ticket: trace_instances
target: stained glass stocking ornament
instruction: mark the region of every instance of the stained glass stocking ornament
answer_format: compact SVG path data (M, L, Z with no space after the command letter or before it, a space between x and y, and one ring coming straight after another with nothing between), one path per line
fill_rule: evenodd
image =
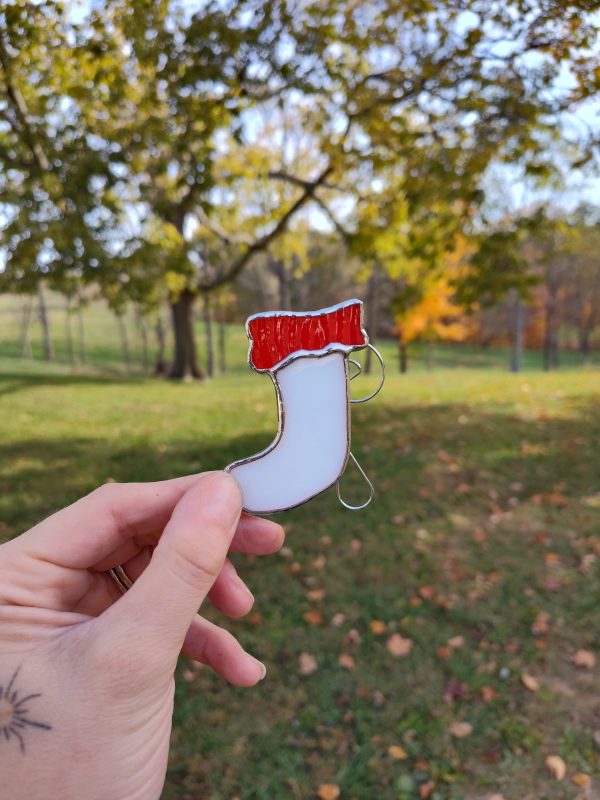
M314 312L291 312L283 311L259 313L248 318L246 328L249 340L248 362L256 372L269 374L274 384L278 407L278 432L273 442L263 451L234 462L226 467L242 487L244 510L256 514L270 514L296 507L337 483L339 501L348 509L364 508L373 498L373 486L350 451L350 404L365 402L375 396L384 384L384 365L380 354L369 342L362 320L362 301L355 299ZM360 364L350 357L350 353L368 347L373 350L381 365L381 380L376 390L366 397L355 400L350 398L349 382L361 372ZM339 482L350 458L369 486L368 500L358 505L349 505L340 497Z

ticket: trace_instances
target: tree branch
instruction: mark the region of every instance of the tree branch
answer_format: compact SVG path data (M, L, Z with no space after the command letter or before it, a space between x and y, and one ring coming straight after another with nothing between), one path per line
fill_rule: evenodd
M50 164L41 145L37 140L31 127L28 120L28 110L24 99L20 91L13 81L11 71L10 58L6 49L2 32L0 32L0 65L4 73L6 84L7 95L11 103L26 143L32 154L35 161L40 169L45 172L49 170Z
M227 271L207 281L199 281L197 288L201 291L213 290L233 280L239 275L254 256L263 251L285 230L290 220L310 199L314 199L316 189L322 185L333 169L333 165L328 165L314 180L305 182L304 190L302 194L287 210L272 229L268 233L252 242L247 248L234 262Z

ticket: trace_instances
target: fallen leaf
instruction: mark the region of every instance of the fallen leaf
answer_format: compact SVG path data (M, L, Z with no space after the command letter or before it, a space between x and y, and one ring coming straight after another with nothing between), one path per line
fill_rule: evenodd
M345 645L355 646L362 644L362 638L360 632L354 628L349 630L347 634L344 637L343 641Z
M372 620L370 623L370 629L374 635L380 635L386 632L387 628L386 624L380 620Z
M307 592L307 596L308 600L315 602L321 601L325 595L325 589L314 589Z
M585 790L590 790L592 782L590 776L584 773L576 773L572 776L572 780L575 785Z
M538 680L533 676L525 672L521 673L521 681L527 690L532 692L536 692L540 689L540 685Z
M545 760L545 764L547 769L553 778L559 781L563 780L566 774L566 765L563 759L557 755L549 755Z
M504 796L503 795L498 793L493 793L495 794L489 795L484 799L487 800L505 800Z
M595 655L591 652L583 649L579 649L574 655L572 659L572 663L576 666L581 668L590 669L594 668L596 663L596 659Z
M457 738L463 738L467 737L471 734L473 729L471 723L464 721L455 721L450 724L448 730L451 735Z
M433 597L434 593L433 587L425 585L419 588L418 592L420 596L424 599L429 599Z
M302 652L299 657L298 662L298 670L301 675L308 676L314 673L318 667L316 658L312 655L306 652Z
M392 745L388 747L388 753L390 757L394 760L404 760L409 757L406 752L401 746L397 745Z
M452 649L457 649L463 646L465 641L463 636L459 635L450 638L447 643L448 647Z
M318 796L319 800L337 800L340 796L340 788L335 784L321 784L318 788Z
M263 615L259 612L255 612L247 617L245 621L249 624L253 626L257 626L261 625L263 621Z
M323 616L321 612L317 610L313 609L308 611L303 614L303 617L306 622L311 625L320 625L323 621Z
M534 635L542 635L547 633L549 629L550 615L546 612L542 611L538 613L532 626L531 630Z
M494 701L498 696L498 692L492 687L486 685L481 688L482 699L484 703L488 703Z
M419 797L423 800L427 800L431 795L435 787L435 783L433 781L429 780L419 786Z
M380 709L384 707L386 701L385 696L380 690L375 690L372 697L373 701L373 705L376 709Z
M355 661L353 657L349 654L341 653L338 659L338 664L343 668L351 671L355 669Z
M346 620L346 616L342 613L337 612L332 618L330 623L332 627L340 627Z
M361 541L357 539L353 539L351 543L351 548L352 552L359 552L362 548L362 543Z
M322 554L321 554L314 559L311 565L314 569L323 569L326 563L326 557Z
M386 643L386 647L391 654L396 657L402 657L407 655L412 651L413 643L411 639L403 637L398 632L389 637Z

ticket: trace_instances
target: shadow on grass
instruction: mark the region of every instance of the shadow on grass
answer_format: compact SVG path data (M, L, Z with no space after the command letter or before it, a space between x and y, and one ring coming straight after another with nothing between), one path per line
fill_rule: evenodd
M534 422L509 414L476 411L462 404L444 404L429 406L379 407L353 426L353 451L376 485L376 499L366 511L347 515L348 521L370 521L402 509L413 509L417 521L469 502L469 491L489 488L501 499L514 494L511 485L521 484L523 495L550 491L560 482L562 493L574 495L595 492L600 461L600 407L589 401L573 407L574 417L540 419ZM5 523L23 525L74 499L105 481L152 481L205 470L220 469L232 461L265 448L264 436L246 435L223 442L174 439L154 442L76 437L57 440L38 438L0 444L0 507ZM350 467L343 479L349 501L360 499L363 488L361 477ZM49 376L48 385L105 383L105 379L83 376ZM313 519L315 502L290 512L286 516ZM32 383L41 385L38 376Z
M144 377L128 376L116 373L112 375L105 373L101 375L69 373L60 374L28 373L22 373L16 372L12 373L2 372L0 376L0 396L12 394L34 387L53 387L72 386L123 384L125 385L139 383Z

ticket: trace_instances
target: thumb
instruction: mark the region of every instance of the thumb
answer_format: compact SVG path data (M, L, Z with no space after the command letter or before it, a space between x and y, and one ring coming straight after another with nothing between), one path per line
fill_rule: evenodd
M170 651L179 652L191 623L222 568L241 514L242 495L238 484L227 472L218 472L205 475L188 490L177 504L147 567L131 588L105 614L113 617L109 624L117 638L120 630L130 642L134 629L136 643L143 645L148 639L155 647L157 642Z

